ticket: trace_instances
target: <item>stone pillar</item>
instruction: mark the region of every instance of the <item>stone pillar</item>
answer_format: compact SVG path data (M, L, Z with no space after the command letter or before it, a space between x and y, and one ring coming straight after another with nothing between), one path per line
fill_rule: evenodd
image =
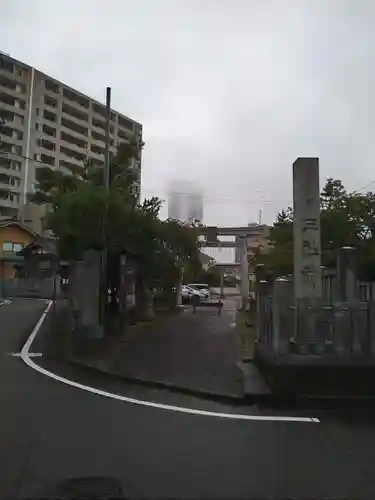
M344 302L352 302L356 300L358 296L357 277L357 259L356 250L354 247L347 246L340 248L337 260L337 290L339 301Z
M294 271L294 297L297 302L301 299L313 301L322 297L321 251L320 234L320 200L319 177L319 158L298 158L293 165L293 204L294 216L293 233L294 247L293 251Z
M257 309L256 318L256 340L262 344L266 345L270 344L270 335L269 326L270 326L268 321L269 317L266 303L269 292L269 283L265 280L260 280L257 286L257 294L256 305Z
M182 292L183 278L183 274L184 270L182 266L179 266L179 274L176 286L176 306L177 308L181 308L182 306Z
M78 313L79 321L79 330L83 338L98 338L102 336L104 332L99 323L99 298L100 276L100 252L93 250L89 250L84 253L83 261L75 263L72 274L70 278L70 294L73 302L74 310Z
M243 310L247 310L248 306L249 298L249 271L247 245L247 239L243 238L241 241L241 264L240 268L241 272L241 287L242 303L241 305Z
M222 267L220 267L220 298L224 298L224 268Z
M293 321L293 315L289 313L289 309L291 300L291 284L288 279L280 277L275 280L273 291L272 313L273 327L273 354L286 354L289 350L289 339L293 337L294 328Z

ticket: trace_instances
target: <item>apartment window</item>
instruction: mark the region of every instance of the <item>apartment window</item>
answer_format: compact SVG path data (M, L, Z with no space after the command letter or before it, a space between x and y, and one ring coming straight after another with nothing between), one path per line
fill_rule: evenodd
M61 91L60 90L59 85L53 81L49 79L45 79L45 86L46 90L50 91L57 94Z
M52 137L56 137L56 128L51 127L47 125L43 125L42 132L47 135Z
M58 121L57 120L57 115L52 112L48 110L44 110L44 111L43 115L44 119L54 122Z
M2 246L2 250L5 252L12 252L13 250L13 243L11 242L3 242Z
M84 107L88 109L89 107L89 101L88 99L73 91L65 88L63 90L63 96L70 100L71 101L75 102Z
M0 56L0 69L2 69L9 72L9 73L13 73L14 69L14 64L4 57Z
M55 98L48 96L44 96L44 101L45 105L49 106L53 108L57 108L58 104L57 98L56 100Z
M55 143L54 143L47 139L41 139L39 142L39 146L51 151L55 151L56 147Z
M24 122L25 120L23 116L15 113L14 116L14 123L16 123L20 125L24 125Z
M23 83L17 82L16 87L16 91L21 93L25 93L26 89L26 87Z
M88 129L80 125L65 118L61 118L61 125L65 127L70 129L70 130L83 135L87 137L88 135Z
M22 156L22 147L17 145L13 145L12 148L12 152L17 155L20 156Z
M45 164L53 166L55 163L55 157L44 154L41 154L41 162Z
M21 162L14 160L12 162L11 161L12 169L17 171L21 171L22 166Z
M111 121L116 121L116 117L115 113L111 112L111 113L110 117Z
M20 252L24 247L25 246L21 243L16 243L5 241L2 245L2 250L5 252Z
M18 193L10 192L9 193L9 197L8 197L10 201L20 202L19 201L20 197Z
M88 121L88 114L85 113L65 103L63 103L62 107L62 111L74 117L83 121Z
M39 108L36 108L36 115L39 116Z
M23 133L22 131L14 130L14 138L21 141L22 139L23 141Z

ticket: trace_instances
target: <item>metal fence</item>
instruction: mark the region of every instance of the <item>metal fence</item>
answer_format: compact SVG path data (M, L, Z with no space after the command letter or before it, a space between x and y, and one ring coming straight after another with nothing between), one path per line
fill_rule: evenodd
M0 298L37 298L52 299L55 297L61 297L65 295L62 290L60 276L56 275L56 277L53 276L39 279L35 278L24 278L0 279Z
M346 303L332 305L318 304L314 306L305 303L297 304L291 304L275 313L274 297L268 296L262 303L258 317L258 342L269 347L271 351L275 351L275 345L278 352L284 354L288 353L309 354L323 354L375 356L375 301L359 302L351 305ZM277 343L275 343L275 336L279 337Z

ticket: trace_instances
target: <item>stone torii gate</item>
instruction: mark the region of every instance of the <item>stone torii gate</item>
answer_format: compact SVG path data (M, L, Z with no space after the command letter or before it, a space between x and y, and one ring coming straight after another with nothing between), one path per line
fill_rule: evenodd
M223 287L223 277L225 268L229 266L234 267L239 267L240 271L242 304L242 308L247 308L249 299L249 277L248 250L252 247L251 242L262 236L267 228L266 225L258 225L231 227L226 227L210 226L206 227L204 232L206 239L205 247L218 248L236 248L236 263L224 264L219 266L221 270L221 292ZM236 241L220 241L218 236L234 236Z

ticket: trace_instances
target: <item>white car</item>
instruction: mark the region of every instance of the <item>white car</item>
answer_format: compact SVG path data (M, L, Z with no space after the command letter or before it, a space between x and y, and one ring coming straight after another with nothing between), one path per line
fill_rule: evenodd
M186 285L182 285L181 292L182 298L186 300L189 300L194 296L198 297L200 300L204 300L205 298L204 294L201 293L201 292Z
M205 284L199 283L197 284L188 284L189 287L195 290L196 290L202 294L206 300L213 298L208 284Z

